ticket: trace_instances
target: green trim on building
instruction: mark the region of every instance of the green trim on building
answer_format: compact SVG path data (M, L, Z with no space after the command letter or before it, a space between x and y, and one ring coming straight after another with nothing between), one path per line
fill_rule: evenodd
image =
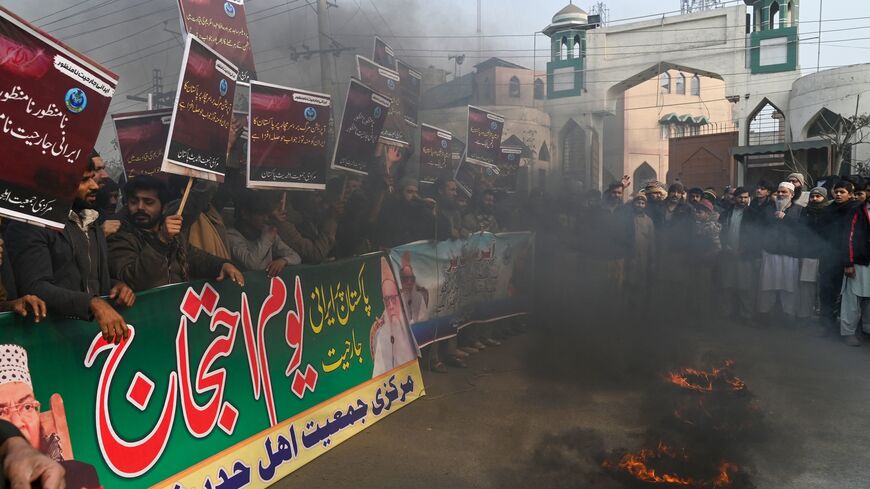
M585 83L584 58L574 58L572 59L552 61L547 63L547 99L555 99L581 95ZM574 73L574 89L555 91L555 71L561 69L567 68L572 69Z
M580 96L585 86L586 31L582 30L570 30L558 31L552 35L551 48L552 46L551 60L547 64L547 99L553 99ZM555 70L569 68L574 71L574 88L567 90L555 91ZM579 36L580 44L580 57L574 56L575 41ZM566 57L561 59L562 38L566 39L567 48Z
M750 42L751 70L753 74L763 74L794 71L798 68L798 27L790 27L754 32L750 36ZM768 65L762 66L760 61L761 53L761 41L778 38L786 38L786 42L787 62L775 65Z

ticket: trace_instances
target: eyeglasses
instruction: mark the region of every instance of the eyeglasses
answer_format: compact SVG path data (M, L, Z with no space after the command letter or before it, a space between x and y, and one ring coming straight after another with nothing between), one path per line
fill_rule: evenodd
M383 298L385 305L390 306L388 305L398 304L399 300L399 296L397 295L384 295Z
M0 406L0 418L5 419L11 418L12 414L15 413L22 417L31 417L39 414L41 404L37 401L28 401L23 403Z

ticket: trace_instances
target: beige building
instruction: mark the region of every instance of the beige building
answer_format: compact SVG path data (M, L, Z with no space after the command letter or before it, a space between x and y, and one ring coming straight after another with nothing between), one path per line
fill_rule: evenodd
M668 181L669 163L669 142L671 138L693 136L734 130L732 104L725 99L725 83L721 80L678 70L669 70L657 77L646 81L625 91L618 102L616 115L605 119L604 156L604 183L616 180L623 175L631 175L635 190L650 180Z
M518 188L524 192L546 179L550 171L552 146L550 120L543 103L546 96L546 75L498 58L491 58L473 67L475 71L441 84L432 85L431 79L424 71L424 86L433 86L423 94L420 118L426 123L450 131L463 142L466 138L468 105L480 106L504 116L506 120L502 139L510 145L520 147L523 151L520 163Z

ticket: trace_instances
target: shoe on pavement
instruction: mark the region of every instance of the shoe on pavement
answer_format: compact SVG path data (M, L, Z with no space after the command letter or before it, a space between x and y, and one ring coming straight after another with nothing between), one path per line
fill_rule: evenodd
M467 354L474 354L479 352L480 351L476 348L468 346L465 347L460 347L456 350L458 351L462 351L466 353Z
M447 363L451 366L461 368L467 368L467 364L466 363L463 359L455 357L453 357L449 359Z
M471 344L472 347L477 349L478 350L484 350L486 349L486 345L479 341L475 341L475 342Z
M452 354L453 356L464 359L468 358L471 355L467 352L460 349L456 349Z
M502 343L499 341L492 338L487 338L483 340L483 343L488 346L500 346Z
M847 335L849 336L844 336L844 341L846 345L856 347L860 347L862 344L861 340L857 337L853 335Z
M444 363L440 362L439 362L432 366L430 370L435 373L448 373L448 369Z

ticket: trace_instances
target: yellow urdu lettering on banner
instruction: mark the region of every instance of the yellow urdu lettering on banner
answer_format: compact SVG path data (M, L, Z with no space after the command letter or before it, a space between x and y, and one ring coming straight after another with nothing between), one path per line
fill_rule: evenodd
M245 440L161 483L151 486L152 489L197 489L205 487L207 480L213 485L223 480L236 476L250 478L246 489L266 488L397 410L426 394L418 361L416 359L320 404L296 416ZM340 427L336 423L346 411ZM396 391L392 397L389 391ZM392 403L388 408L386 402Z

